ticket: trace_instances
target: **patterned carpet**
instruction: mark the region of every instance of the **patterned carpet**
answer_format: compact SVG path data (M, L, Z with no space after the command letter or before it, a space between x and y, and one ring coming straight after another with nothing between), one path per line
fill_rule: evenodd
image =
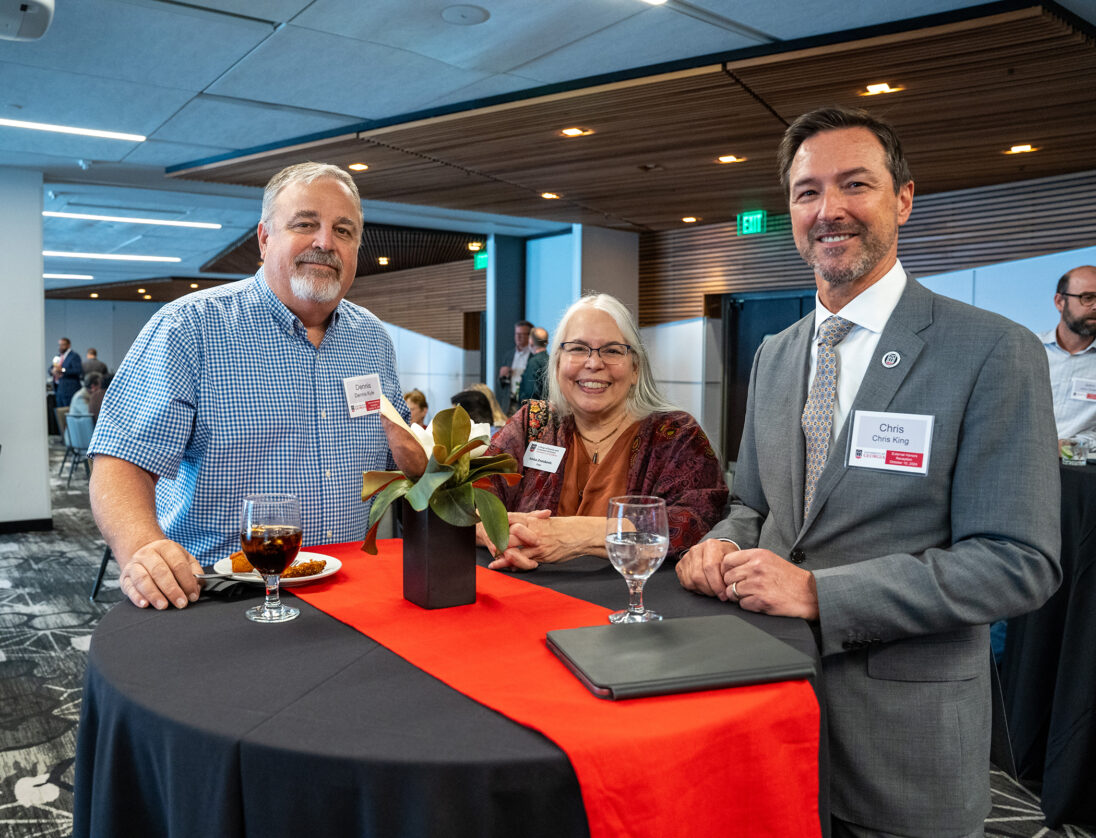
M122 598L117 586L117 567L112 563L96 604L87 599L104 548L88 508L87 481L78 470L70 488L56 475L63 451L57 446L52 451L53 531L0 536L0 838L60 838L71 834L73 763L87 648L98 618ZM992 770L993 809L986 821L986 836L1096 838L1096 833L1068 825L1055 831L1044 827L1036 796L1000 771Z

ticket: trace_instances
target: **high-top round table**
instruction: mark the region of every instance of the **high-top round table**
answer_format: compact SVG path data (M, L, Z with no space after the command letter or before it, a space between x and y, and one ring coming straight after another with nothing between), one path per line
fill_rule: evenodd
M460 694L353 629L286 593L303 614L287 626L255 625L243 616L247 601L206 595L187 609L158 612L120 603L103 618L92 639L77 750L74 836L234 836L311 835L521 837L588 835L577 779L565 754L551 741ZM603 560L581 559L522 575L524 579L611 608L627 604L625 581ZM648 582L646 600L668 617L727 613L728 604L682 591L671 568L665 568ZM804 621L734 611L817 660L814 637ZM825 813L826 785L823 775L820 809ZM246 588L256 598L262 588Z

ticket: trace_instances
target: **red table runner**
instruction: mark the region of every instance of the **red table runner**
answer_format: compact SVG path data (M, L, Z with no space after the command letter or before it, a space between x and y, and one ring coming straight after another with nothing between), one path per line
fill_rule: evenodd
M592 838L647 836L819 836L818 799L819 708L812 689L806 680L610 702L593 696L545 646L546 631L606 623L609 610L505 574L477 567L477 603L438 610L424 610L402 598L402 549L400 540L379 541L379 556L362 554L358 543L315 548L342 560L342 570L328 581L293 589L295 595L362 633L463 694L548 737L567 754L578 778Z

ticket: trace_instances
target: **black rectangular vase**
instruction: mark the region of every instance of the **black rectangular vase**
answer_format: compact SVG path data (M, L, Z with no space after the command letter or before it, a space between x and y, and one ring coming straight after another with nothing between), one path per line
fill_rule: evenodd
M402 514L403 536L403 594L405 599L421 607L431 609L470 604L476 600L476 543L474 526L456 527L441 519L429 508L418 513L404 500Z

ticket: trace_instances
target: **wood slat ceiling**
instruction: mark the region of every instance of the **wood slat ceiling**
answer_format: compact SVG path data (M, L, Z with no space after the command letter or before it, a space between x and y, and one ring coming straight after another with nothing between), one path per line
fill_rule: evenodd
M775 150L786 123L808 109L830 103L866 106L894 121L907 148L919 195L1091 169L1091 133L1096 114L1096 46L1093 39L1038 5L979 18L788 52L482 108L191 168L174 176L261 186L284 165L313 158L341 165L364 161L370 170L354 175L365 198L593 224L641 232L680 228L683 215L697 216L705 223L724 223L743 210L763 208L775 213L784 209L775 171ZM883 81L906 89L894 95L861 98L866 84ZM566 140L556 132L572 124L596 130L593 135ZM1040 148L1035 154L1005 156L1002 151L1021 142ZM719 166L714 159L724 153L748 158L746 163ZM542 200L544 190L562 194L561 200Z
M472 252L468 245L477 242L486 247L486 237L473 233L432 230L366 223L364 227L358 254L357 276L366 276L470 259ZM262 263L256 235L252 232L242 238L224 252L202 267L203 272L253 274ZM379 264L382 257L387 259L387 265Z
M90 283L83 285L47 290L44 295L48 299L97 299L102 301L144 302L166 303L197 290L223 284L232 280L161 277L121 283L99 284Z

